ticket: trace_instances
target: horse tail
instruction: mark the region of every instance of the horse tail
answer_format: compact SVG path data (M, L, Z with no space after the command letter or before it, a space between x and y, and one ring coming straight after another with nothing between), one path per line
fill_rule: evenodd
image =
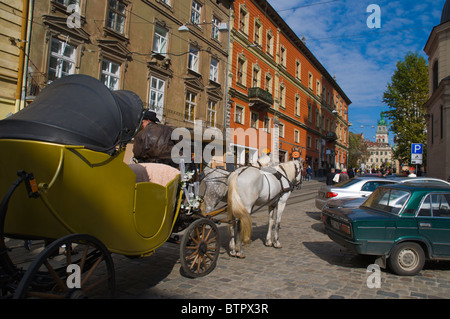
M232 221L233 217L239 220L241 224L240 231L242 242L245 244L251 242L252 222L250 214L244 206L243 204L237 188L237 181L239 174L233 172L230 177L229 183L228 198L228 206L227 210L228 214L228 219Z

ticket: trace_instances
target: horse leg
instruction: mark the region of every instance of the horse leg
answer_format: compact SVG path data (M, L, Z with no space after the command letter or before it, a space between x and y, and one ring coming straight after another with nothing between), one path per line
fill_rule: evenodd
M274 212L276 216L276 207L274 206L270 206L269 208L268 229L266 237L265 246L267 246L269 247L273 245L272 238L272 231L274 223Z
M241 224L240 220L236 220L235 239L235 248L236 254L235 252L235 257L240 258L245 258L245 256L242 248L243 244L242 246L241 228Z
M236 255L236 250L235 239L237 227L236 226L236 225L238 221L239 220L233 219L232 218L231 223L229 226L230 239L229 246L229 252L230 256L235 257Z
M282 246L280 242L279 241L279 232L281 220L282 215L286 205L286 202L287 198L285 199L282 198L285 196L283 196L278 203L277 207L276 211L277 210L275 225L274 230L274 242L273 247L277 248L281 248Z

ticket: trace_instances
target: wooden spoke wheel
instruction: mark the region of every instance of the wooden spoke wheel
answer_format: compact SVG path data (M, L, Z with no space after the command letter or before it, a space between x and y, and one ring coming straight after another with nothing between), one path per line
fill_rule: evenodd
M54 241L43 250L33 262L25 273L14 294L14 299L29 298L75 299L92 298L113 298L115 286L114 267L110 252L106 248L99 240L92 236L84 234L71 234Z
M187 228L182 240L180 250L180 256L183 275L192 278L201 277L207 275L215 268L219 254L220 244L218 229L215 223L208 219L204 218L199 218Z

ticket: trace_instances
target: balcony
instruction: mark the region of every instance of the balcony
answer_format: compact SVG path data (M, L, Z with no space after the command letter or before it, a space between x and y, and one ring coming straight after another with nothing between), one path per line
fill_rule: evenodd
M337 140L337 134L334 132L328 132L326 135L326 139L328 142L332 142L336 140Z
M271 93L261 88L255 87L248 89L248 91L249 105L258 109L263 110L269 108L273 105L274 101Z

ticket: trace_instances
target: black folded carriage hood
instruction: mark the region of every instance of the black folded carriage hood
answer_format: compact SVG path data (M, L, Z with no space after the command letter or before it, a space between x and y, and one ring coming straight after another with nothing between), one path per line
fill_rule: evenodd
M139 127L142 119L143 104L140 98L132 92L123 90L111 91L101 81L86 75L69 75L55 81L43 90L29 106L5 119L0 121L0 139L20 139L35 140L68 145L81 145L93 150L113 154L118 144L124 144L131 140Z

